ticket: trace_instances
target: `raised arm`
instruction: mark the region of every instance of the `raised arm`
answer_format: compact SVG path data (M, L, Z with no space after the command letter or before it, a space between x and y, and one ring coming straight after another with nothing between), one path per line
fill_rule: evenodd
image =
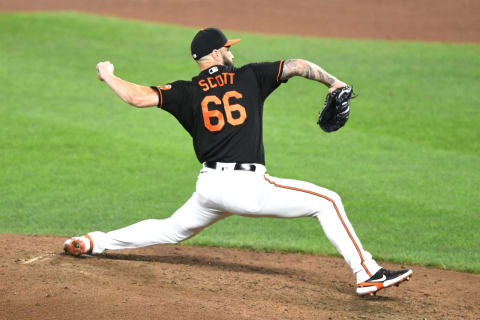
M157 106L159 98L155 91L149 87L135 84L124 80L114 75L114 66L108 61L104 62L101 62L97 64L98 79L106 82L117 95L125 102L135 107L141 108Z
M320 67L313 63L303 59L289 59L284 61L283 71L280 80L287 80L294 76L299 76L320 82L324 84L329 88L329 92L331 92L338 88L346 87L346 84L328 73Z

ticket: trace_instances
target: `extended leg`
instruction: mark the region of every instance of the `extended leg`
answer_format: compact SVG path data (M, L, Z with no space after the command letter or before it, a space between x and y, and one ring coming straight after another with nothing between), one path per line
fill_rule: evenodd
M209 205L209 201L205 199L195 192L190 199L170 217L165 219L148 219L123 228L106 233L97 231L88 234L92 241L93 245L93 249L91 253L96 254L101 253L106 250L112 250L143 247L156 244L177 243L190 238L208 226L227 216ZM83 241L84 248L81 253L90 252L90 241ZM72 242L73 237L65 242ZM74 256L79 254L72 253Z

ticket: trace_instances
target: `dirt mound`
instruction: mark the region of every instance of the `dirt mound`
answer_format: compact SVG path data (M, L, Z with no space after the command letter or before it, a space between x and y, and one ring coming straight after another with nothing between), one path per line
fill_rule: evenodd
M63 237L10 235L2 234L0 238L2 253L0 257L0 319L230 319L478 319L480 312L480 275L418 267L414 267L414 276L410 282L382 291L375 297L358 298L354 292L354 279L344 260L337 258L295 254L254 252L247 250L196 247L172 245L160 245L142 249L118 251L94 257L76 258L62 254ZM385 264L386 267L399 268L404 266Z
M304 0L300 1L288 0L245 0L241 1L231 0L218 1L214 0L90 0L74 1L40 0L33 1L21 0L1 0L0 11L37 10L73 10L188 26L201 27L215 26L227 29L266 33L311 35L324 37L361 38L377 39L461 42L480 42L480 1L470 0L400 0L396 1L374 0L344 0L340 1L322 0Z

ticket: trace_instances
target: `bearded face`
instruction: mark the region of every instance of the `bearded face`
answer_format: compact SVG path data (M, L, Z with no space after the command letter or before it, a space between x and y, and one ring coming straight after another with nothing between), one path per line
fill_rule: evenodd
M234 65L233 59L234 57L228 47L224 47L220 52L223 60L223 63L224 65L233 67Z

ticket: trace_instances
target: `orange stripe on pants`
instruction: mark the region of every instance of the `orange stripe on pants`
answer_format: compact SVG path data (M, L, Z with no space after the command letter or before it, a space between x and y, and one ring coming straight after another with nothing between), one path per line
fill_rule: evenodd
M292 190L306 193L314 195L320 197L329 201L333 204L334 207L338 217L340 220L349 237L353 243L360 257L362 266L370 278L372 275L367 268L364 263L364 259L360 249L353 237L351 233L346 225L334 200L328 197L318 193L311 191L303 189L301 189L289 186L280 185L270 180L266 177L264 175L264 179L269 183L277 187Z

